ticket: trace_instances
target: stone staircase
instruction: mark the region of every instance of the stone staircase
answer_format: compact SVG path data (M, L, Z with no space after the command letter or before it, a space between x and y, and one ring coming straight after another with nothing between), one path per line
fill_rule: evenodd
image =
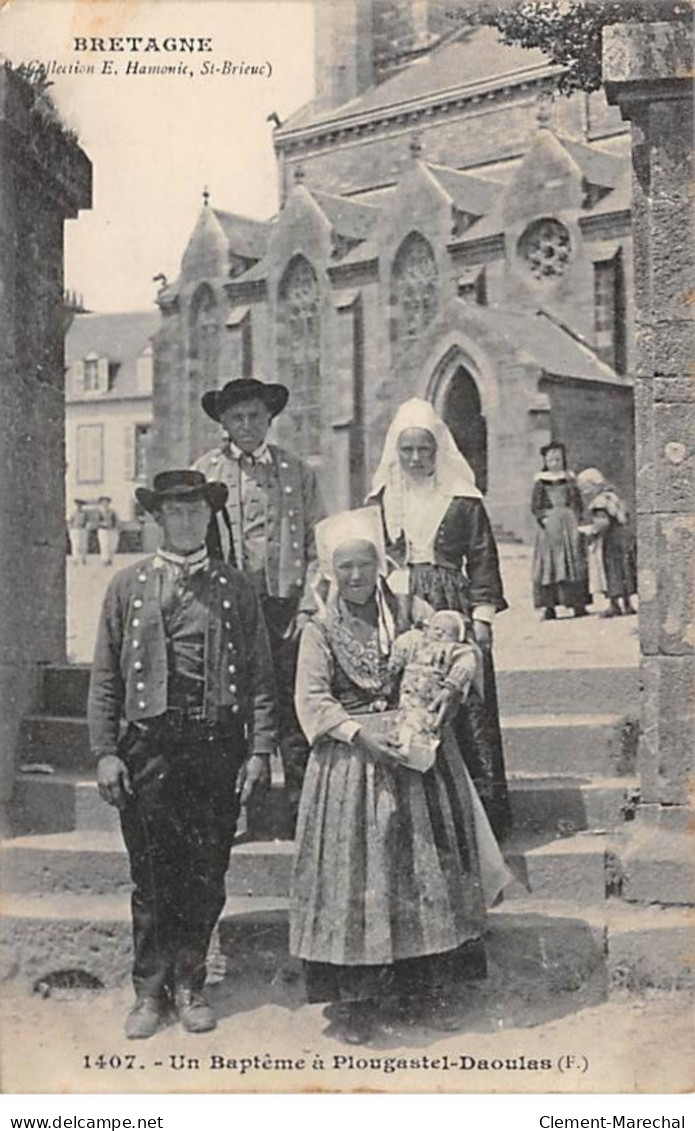
M611 984L681 986L693 979L684 957L692 937L684 906L643 906L624 899L622 854L637 804L637 780L634 774L638 671L625 667L500 672L499 691L515 830L504 850L518 880L490 915L488 948L491 968L502 978L542 980L552 992L592 984L605 993ZM16 835L4 842L0 865L2 952L6 976L16 975L29 987L52 971L78 968L109 987L128 979L130 963L129 872L115 811L100 802L94 782L84 715L89 668L71 666L45 669L40 710L25 720L21 736L14 810ZM297 972L287 954L287 901L292 850L280 774L275 773L269 798L240 828L227 877L227 901L220 929L221 947L235 965L247 966L272 982L280 972L292 978Z

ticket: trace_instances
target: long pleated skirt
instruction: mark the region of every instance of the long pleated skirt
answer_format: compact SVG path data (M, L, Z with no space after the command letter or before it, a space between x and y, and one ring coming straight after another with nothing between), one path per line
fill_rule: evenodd
M588 565L585 550L574 513L569 507L557 506L548 512L545 519L545 527L538 527L535 538L533 555L532 574L535 607L540 608L558 605L574 608L582 608L591 601L588 582Z
M486 909L510 877L483 809L450 733L447 729L433 769L424 774L372 760L350 746L327 738L320 740L310 754L298 816L292 882L290 921L290 952L311 963L358 967L376 967L414 958L451 952L482 937Z

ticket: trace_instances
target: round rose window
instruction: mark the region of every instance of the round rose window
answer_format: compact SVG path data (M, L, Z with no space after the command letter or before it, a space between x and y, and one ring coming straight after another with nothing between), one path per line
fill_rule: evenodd
M518 244L518 250L521 257L526 263L533 276L539 281L550 280L560 277L565 271L569 260L571 249L569 232L563 224L553 218L546 218L533 222L523 233Z

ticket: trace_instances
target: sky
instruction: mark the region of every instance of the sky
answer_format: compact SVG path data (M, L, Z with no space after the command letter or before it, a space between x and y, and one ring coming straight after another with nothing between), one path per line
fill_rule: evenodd
M102 312L151 308L157 287L152 278L162 272L172 281L179 273L180 260L202 204L203 187L208 186L211 206L263 219L278 212L276 165L268 113L275 111L283 121L313 95L313 12L311 2L249 0L106 0L0 0L0 54L18 62L95 63L99 72L107 59L118 74L50 74L52 95L67 125L74 129L93 166L93 209L66 223L66 286L82 294L87 308ZM212 38L211 53L75 53L73 37L188 36ZM270 77L201 73L203 62L223 68L225 61L271 65ZM187 63L191 73L180 75L125 75L126 62L132 59L144 64Z

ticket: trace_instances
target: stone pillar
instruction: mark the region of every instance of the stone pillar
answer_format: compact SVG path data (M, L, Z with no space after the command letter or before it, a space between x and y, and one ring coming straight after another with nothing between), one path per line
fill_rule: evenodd
M612 25L604 30L603 67L607 97L632 124L633 224L637 362L635 388L637 497L642 697L640 766L642 801L631 850L627 854L624 893L630 900L684 904L693 900L692 852L685 835L688 824L692 825L694 725L695 622L693 571L695 560L695 428L693 261L695 231L693 201L693 45L688 23L665 23Z
M74 139L63 128L44 93L5 66L0 70L0 579L0 816L13 788L16 743L22 716L35 705L38 664L65 660L65 567L66 563L64 401L64 338L66 323L63 301L63 228L65 219L91 205L91 164Z

